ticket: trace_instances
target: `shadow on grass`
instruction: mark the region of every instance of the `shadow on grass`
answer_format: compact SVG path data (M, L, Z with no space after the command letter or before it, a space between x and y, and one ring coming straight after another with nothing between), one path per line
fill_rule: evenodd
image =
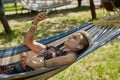
M5 43L16 42L21 43L22 41L20 40L23 40L23 36L25 35L25 32L21 32L20 30L13 30L11 34L7 34L4 32L0 33L0 39L4 39L1 41L1 45L2 43L4 46Z
M56 23L48 22L50 21L41 24L40 26L43 26L41 30L39 26L38 29L39 30L37 30L35 38L37 39L39 38L43 38L54 35L55 34L60 33L66 30L69 30L71 28L76 27L77 24L83 23L85 22L80 21L80 22L75 19L70 19L72 18L68 19L66 19L59 22L61 23ZM23 27L20 29L21 28L13 30L12 29L12 33L11 35L9 34L5 34L5 32L1 32L0 34L0 38L1 40L0 44L3 45L2 49L7 47L5 46L8 45L8 47L11 47L11 45L18 45L23 44L23 42L26 30L27 27ZM60 14L63 14L63 16L67 15L68 13L75 12L80 12L89 10L89 7L85 6L81 7L78 7L70 9L61 10L57 10L53 11L49 14L49 17L53 17ZM29 19L33 20L33 16L34 17L36 16L38 12L34 12L30 13L20 14L7 15L8 20L13 19L14 19L20 22L22 21L23 22L31 20ZM20 27L22 25L16 25L16 27Z
M74 12L86 11L90 9L89 8L88 6L84 6L80 7L72 8L59 10L55 10L51 12L50 12L49 16L56 14L65 14L69 13ZM36 11L32 12L24 13L20 14L22 13L17 14L7 15L5 16L9 19L7 20L11 19L24 18L33 16L37 16L35 15L40 12L35 12Z

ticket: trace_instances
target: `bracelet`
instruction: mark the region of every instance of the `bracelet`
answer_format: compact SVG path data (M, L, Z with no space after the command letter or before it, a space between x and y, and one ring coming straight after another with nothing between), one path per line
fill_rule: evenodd
M36 23L35 25L33 21L32 20L32 25L37 26Z

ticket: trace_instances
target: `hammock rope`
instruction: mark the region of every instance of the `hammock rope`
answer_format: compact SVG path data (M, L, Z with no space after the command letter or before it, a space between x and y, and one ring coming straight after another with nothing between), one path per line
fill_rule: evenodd
M106 26L105 27L109 25L109 27L119 27L118 25L120 24L120 17L117 16L120 16L120 13L117 14L113 15L109 17L107 17L98 21L94 21L93 24L97 25L98 27L102 26L102 27ZM114 26L112 26L112 25L113 25Z
M66 37L79 31L83 30L90 34L91 36L92 34L91 46L90 44L89 48L80 54L76 60L77 61L81 59L97 49L104 45L108 42L118 37L119 35L120 37L120 24L112 24L108 25L96 24L90 22L88 23L87 23L83 25L67 31L63 32L64 33L57 34L54 36L53 36L43 39L37 41L44 44L52 44L50 43L56 44L57 47L62 47L65 40L63 40L67 38ZM40 70L31 71L29 72L25 72L17 74L8 75L4 76L0 76L0 79L12 79L17 80L19 79L24 80L22 79L31 80L39 79L42 80L47 79L52 76L62 71L71 65L64 65L62 66L57 66L49 68L45 68ZM0 63L0 65L5 65L9 64L14 63L17 61L19 61L19 54L25 51L31 51L25 46L20 46L16 47L4 50L0 50L0 61L4 61ZM117 16L118 17L120 17L118 14L118 16L114 15L112 16L110 16L103 20L105 21L109 21L109 19L113 21L115 21L110 17L114 17L113 18L118 20ZM18 60L14 60L14 59L18 57ZM6 57L11 57L11 59L9 58ZM15 56L18 55L17 57ZM117 18L114 18L115 17ZM120 21L120 18L119 19ZM94 34L96 35L93 35ZM57 42L58 41L60 42Z
M94 22L94 24L100 24L104 25L105 23L105 25L110 24L120 24L120 21L105 21L101 22Z

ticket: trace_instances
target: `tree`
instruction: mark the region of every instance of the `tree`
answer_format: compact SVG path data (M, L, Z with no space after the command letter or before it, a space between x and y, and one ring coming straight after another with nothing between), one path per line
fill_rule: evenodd
M78 2L78 7L81 7L81 4L82 0L77 0Z
M10 34L11 32L11 30L7 21L7 19L5 15L3 9L2 11L3 7L2 4L3 6L2 1L3 0L0 0L0 19L3 25L4 29L7 34Z
M93 0L89 0L90 2L90 6L92 18L93 19L97 18L96 17L95 6Z
M92 17L92 19L95 19L96 17L95 7L94 2L93 0L89 0L91 13ZM77 0L78 2L78 7L82 6L81 5L82 0Z

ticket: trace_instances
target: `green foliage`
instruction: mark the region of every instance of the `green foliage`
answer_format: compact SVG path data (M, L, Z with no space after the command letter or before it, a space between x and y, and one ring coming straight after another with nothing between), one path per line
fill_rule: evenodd
M14 4L15 3L5 3L4 6L5 12L15 11L17 7L17 9L18 11L22 9L22 5L19 3L18 2L16 7Z

